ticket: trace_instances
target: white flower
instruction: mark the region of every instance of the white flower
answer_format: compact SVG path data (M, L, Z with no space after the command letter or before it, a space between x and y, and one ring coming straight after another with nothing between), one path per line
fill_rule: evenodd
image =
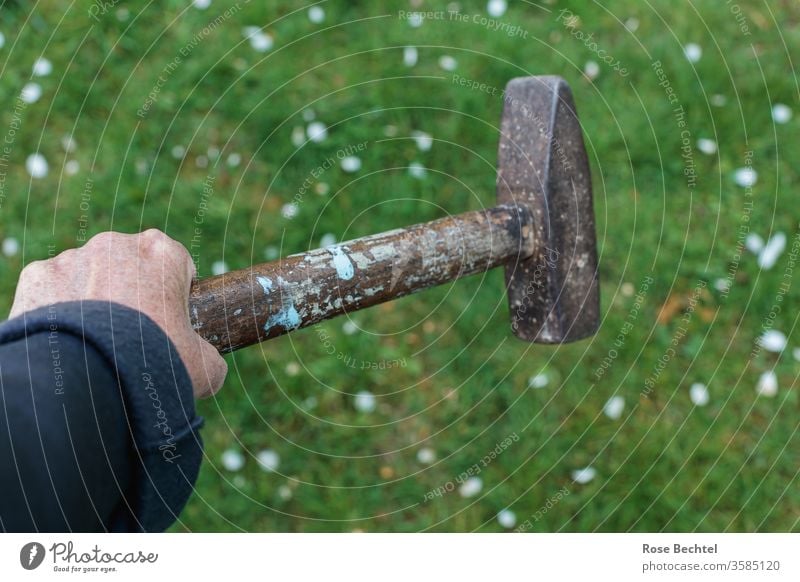
M778 388L778 384L777 377L774 371L770 370L761 374L761 375L757 383L756 390L759 396L773 397L777 394Z
M312 121L316 118L316 114L314 110L310 108L303 109L302 116L304 120L304 121L308 122Z
M0 48L2 48L5 44L5 38L4 34L0 32Z
M416 47L412 46L406 46L403 51L403 61L404 65L408 67L412 67L416 65L418 61L418 52Z
M325 12L323 8L319 6L311 6L308 11L308 17L310 21L315 24L322 23L325 19Z
M272 48L274 42L271 36L263 31L258 27L254 26L248 26L243 28L243 34L249 41L252 48L259 52L264 52Z
M439 65L443 70L448 71L454 71L457 67L457 63L456 59L448 55L444 55L439 58Z
M690 43L684 46L684 52L685 56L689 62L694 63L698 62L702 56L702 48L698 44L694 43Z
M319 121L314 121L309 123L307 127L306 132L308 139L314 142L318 143L322 142L327 138L328 134L327 126L323 123Z
M269 50L274 46L274 42L270 34L265 33L261 33L250 37L250 43L252 48L258 52L265 52Z
M2 251L4 255L8 257L14 256L19 253L20 245L17 239L13 237L8 237L3 240L2 245Z
M42 87L38 83L30 82L23 86L20 95L22 101L29 104L34 103L39 100L42 94Z
M436 455L435 451L431 448L427 447L422 447L417 453L417 460L421 463L427 465L433 463L436 459Z
M745 240L745 247L752 253L757 255L764 249L765 243L762 237L756 233L751 232L747 236Z
M408 21L410 26L415 28L420 27L423 23L423 17L421 13L417 12L414 12L409 15Z
M794 360L800 362L800 348L796 347L794 347L792 353Z
M746 188L754 186L757 181L758 176L756 171L752 168L748 167L744 167L736 170L733 175L734 181L738 186Z
M33 178L38 179L43 178L48 174L49 166L47 161L41 153L35 153L27 157L25 165L28 172Z
M292 131L291 138L291 142L297 149L304 144L306 140L306 130L301 126L295 126Z
M722 293L726 293L730 288L730 280L719 278L714 281L714 286L716 290Z
M331 233L326 233L321 237L320 242L320 246L324 248L324 247L328 247L334 245L337 241L337 236Z
M274 472L278 469L280 462L280 457L274 450L266 449L259 452L257 456L257 460L260 468L266 472Z
M240 165L242 158L240 154L235 152L231 152L227 158L227 165L232 168L238 167Z
M624 24L627 30L631 32L635 32L639 27L640 23L638 19L634 17L631 17L626 20Z
M376 407L376 398L370 391L360 391L355 395L354 406L360 412L369 413L374 411Z
M293 361L288 363L285 368L285 371L288 375L293 377L298 375L300 373L301 369L300 365L296 362Z
M619 419L624 411L625 403L624 397L617 395L611 397L606 403L603 410L606 416L613 420Z
M208 165L209 161L207 156L205 155L200 155L195 158L195 165L200 168L206 168Z
M507 529L513 528L516 524L517 520L516 516L514 512L508 509L502 509L497 515L497 519L499 524L503 527Z
M227 265L225 261L219 260L221 261L215 261L212 265L211 269L213 275L220 275L225 273L229 270Z
M476 476L472 476L463 482L459 488L459 494L465 498L470 498L479 494L483 486L482 479Z
M281 499L285 501L291 499L292 495L292 490L289 486L285 485L281 485L278 489L278 494Z
M352 173L356 172L362 167L362 163L359 157L353 156L347 156L341 159L340 164L342 170L348 173Z
M70 135L64 135L61 139L61 143L62 147L66 153L73 153L77 148L77 143L74 138Z
M272 260L277 259L280 255L280 249L276 246L271 245L265 248L264 255L267 260Z
M179 160L184 158L186 151L185 147L181 145L176 145L171 148L171 153L172 157Z
M758 264L761 269L769 270L773 267L785 249L787 240L785 233L781 232L776 232L770 239L758 255Z
M53 67L51 62L46 58L40 56L35 62L32 68L32 72L33 76L45 76L49 75L52 71Z
M70 176L74 175L78 173L80 168L79 162L76 160L68 160L65 164L64 169L65 173Z
M573 481L579 484L584 484L588 483L593 480L596 476L597 472L593 467L584 467L586 468L579 469L572 471L571 476Z
M693 383L690 388L689 394L692 402L697 406L704 406L708 404L710 400L708 389L703 383Z
M780 104L775 104L772 108L772 117L775 123L782 124L786 124L791 120L792 116L792 111L787 105L778 103Z
M330 188L328 184L324 182L320 182L315 185L315 191L318 195L322 196L327 194L329 192Z
M600 68L598 64L594 61L589 61L585 62L584 69L584 73L589 80L594 80L599 76L600 72Z
M207 9L210 5L211 4L211 0L194 0L193 2L193 6L198 9L203 10Z
M409 164L408 171L411 176L417 179L421 179L425 178L427 174L427 170L421 163L417 162L413 162Z
M287 203L282 206L281 211L282 216L287 219L291 219L298 215L299 209L298 205L294 203Z
M230 448L224 451L221 458L222 465L227 470L233 472L238 472L245 466L245 458L239 450Z
M206 153L209 159L211 160L215 160L219 157L220 153L219 147L212 145L207 148L207 152Z
M528 381L528 388L539 389L546 387L549 383L550 379L548 375L544 372L540 372L534 376L530 377Z
M421 151L429 151L433 144L433 139L431 135L425 132L419 131L413 131L411 135L415 141L418 149Z
M723 95L719 94L715 94L711 96L710 101L711 104L716 107L721 107L725 106L727 102L727 98Z
M343 323L342 328L343 332L347 335L353 335L359 331L357 324L349 319Z
M718 148L717 144L714 140L706 138L700 138L697 142L697 146L699 150L703 153L708 155L712 155L716 153Z
M771 329L764 332L758 341L759 345L768 351L776 353L782 352L787 347L787 338L785 334L778 330Z
M508 5L506 0L489 0L487 7L487 11L489 15L494 18L498 18L504 15L507 9Z

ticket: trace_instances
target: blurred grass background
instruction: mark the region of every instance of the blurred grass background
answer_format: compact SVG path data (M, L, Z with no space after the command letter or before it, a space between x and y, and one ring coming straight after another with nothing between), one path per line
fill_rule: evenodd
M2 308L9 308L18 272L25 263L80 244L81 231L162 229L191 248L203 277L222 261L229 270L319 246L324 235L342 240L491 205L502 98L454 84L453 73L499 89L517 75L558 74L572 85L590 153L601 261L603 325L593 340L553 348L527 345L511 338L501 272L470 278L230 355L230 375L218 397L199 404L208 459L176 531L499 531L498 512L528 531L797 531L800 517L797 361L792 358L800 287L789 268L798 219L799 117L777 126L770 115L774 102L798 109L798 85L792 61L800 47L800 10L793 1L685 2L512 2L497 20L524 31L512 36L471 19L488 16L486 2L323 1L324 22L310 22L306 7L296 2L169 1L145 4L41 1L33 4L6 1L1 8L0 132L9 137L21 88L32 80L42 87L42 98L22 108L20 127L11 138L0 206L0 237L18 239L22 251L0 260ZM755 257L741 249L742 225L766 238L781 230L790 246L772 270L759 270ZM327 169L285 214L308 175L343 147L364 142L359 172ZM774 303L783 308L769 325L789 335L789 348L781 355L753 349ZM468 22L428 19L416 28L399 11L458 9ZM750 199L732 176L750 150L758 178ZM459 476L478 462L482 488L470 498L458 493ZM653 67L658 60L687 117L683 129ZM579 30L628 69L625 77L606 65L573 31ZM312 117L328 126L325 141L292 143ZM780 388L773 399L756 395L759 374L774 368ZM47 177L31 180L24 161L37 151L49 162ZM258 52L242 32L246 26L260 27L275 44ZM697 186L689 188L681 149L687 129ZM602 409L613 394L626 400L621 418L608 418ZM709 404L697 407L688 396L693 383L708 385ZM31 79L31 67L41 55L53 62L52 74ZM675 350L647 394L644 386L672 345ZM512 434L520 437L484 466L480 461ZM421 151L413 137L420 130L434 137L431 150ZM719 153L703 154L695 144L700 137L717 142ZM703 48L699 62L689 62L683 51L690 42ZM361 363L396 360L404 364L375 371ZM576 482L574 471L590 467L597 473L586 483ZM417 64L403 64L405 46L418 47ZM456 489L426 501L426 493L449 484ZM421 180L407 171L412 162L428 168ZM257 456L265 449L274 471L263 471ZM150 110L138 115L156 85L160 88ZM66 153L61 138L72 135L78 147ZM529 388L530 377L547 378L545 388ZM580 18L566 28L563 8ZM203 196L204 183L213 184L213 196Z

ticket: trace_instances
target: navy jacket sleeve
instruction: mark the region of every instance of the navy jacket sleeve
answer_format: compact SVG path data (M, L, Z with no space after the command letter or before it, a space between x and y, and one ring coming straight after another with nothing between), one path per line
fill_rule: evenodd
M157 324L140 312L115 303L88 301L60 303L35 310L0 324L0 531L162 531L175 521L192 492L202 457L202 445L198 430L203 420L195 415L191 381L174 345Z

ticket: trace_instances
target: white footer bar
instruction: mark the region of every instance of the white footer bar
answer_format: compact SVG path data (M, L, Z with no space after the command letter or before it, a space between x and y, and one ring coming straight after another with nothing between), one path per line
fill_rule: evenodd
M0 580L68 579L123 580L164 580L171 576L184 582L196 579L232 582L254 579L275 580L375 581L484 580L707 580L800 581L800 534L192 534L120 535L68 534L38 535L0 534Z

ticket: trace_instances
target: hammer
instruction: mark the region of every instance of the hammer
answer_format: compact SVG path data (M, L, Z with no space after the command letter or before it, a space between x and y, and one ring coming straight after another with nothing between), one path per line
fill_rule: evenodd
M562 78L551 76L515 78L506 86L498 155L497 206L361 238L196 281L190 293L190 319L195 330L224 354L343 314L366 308L462 277L504 265L513 333L520 339L537 343L556 344L578 340L596 333L599 321L598 273L590 172L582 134L570 89Z

